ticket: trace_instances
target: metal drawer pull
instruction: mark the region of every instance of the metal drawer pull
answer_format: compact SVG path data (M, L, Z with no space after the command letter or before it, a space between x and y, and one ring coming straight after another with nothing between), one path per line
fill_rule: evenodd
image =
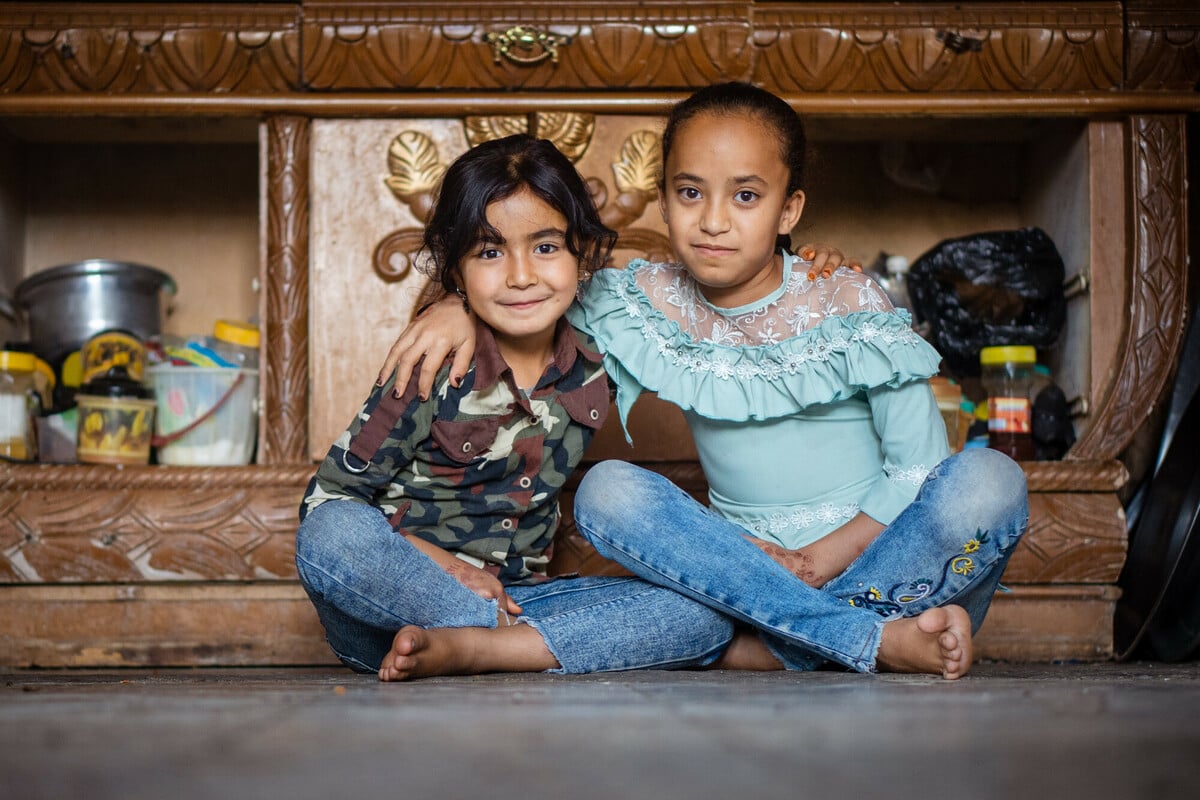
M543 32L533 28L515 26L502 33L494 32L485 33L483 40L492 46L494 63L499 63L503 57L518 65L535 65L549 58L553 64L558 64L558 48L571 43L571 37Z

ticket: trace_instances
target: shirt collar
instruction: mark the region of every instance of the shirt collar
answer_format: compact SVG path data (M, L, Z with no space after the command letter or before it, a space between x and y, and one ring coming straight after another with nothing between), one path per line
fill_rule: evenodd
M500 353L492 329L476 317L475 380L475 388L480 389L489 387L497 383L504 374L511 371ZM601 361L600 354L580 341L573 328L565 318L561 318L556 325L552 366L557 368L559 376L567 375L575 365L577 357L581 356L589 362L596 363Z

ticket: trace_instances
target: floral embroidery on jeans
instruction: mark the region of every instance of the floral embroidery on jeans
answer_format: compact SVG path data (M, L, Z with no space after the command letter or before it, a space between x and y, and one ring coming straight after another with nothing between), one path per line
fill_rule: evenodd
M882 595L878 589L872 586L869 590L852 596L848 599L849 605L874 611L881 616L888 616L900 612L900 606L896 603L883 599Z
M936 584L930 578L922 578L894 585L885 599L882 592L873 586L865 592L850 596L848 600L851 605L872 610L885 617L899 612L903 606L928 598L945 585L947 578L951 575L969 576L976 570L975 559L970 556L979 551L982 545L988 542L988 531L980 530L962 546L962 552L949 559L944 566L942 580Z

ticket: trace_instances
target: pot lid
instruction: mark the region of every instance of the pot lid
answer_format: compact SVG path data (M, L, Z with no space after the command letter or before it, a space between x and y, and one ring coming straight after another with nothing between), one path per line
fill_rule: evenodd
M65 264L42 270L24 279L17 287L15 293L16 304L23 306L29 295L47 284L55 281L91 275L111 276L140 283L147 283L160 287L173 296L177 289L174 279L166 273L158 269L140 264L102 259L90 259L83 261Z

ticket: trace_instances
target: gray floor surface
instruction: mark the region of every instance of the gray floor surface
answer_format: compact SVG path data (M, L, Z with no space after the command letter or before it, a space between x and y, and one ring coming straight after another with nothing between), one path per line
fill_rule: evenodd
M1200 798L1200 664L983 665L956 683L918 676L817 673L646 672L573 677L543 675L449 678L388 685L338 669L217 669L109 671L13 671L0 674L0 798L287 798L502 798L583 800L621 798L929 798Z

